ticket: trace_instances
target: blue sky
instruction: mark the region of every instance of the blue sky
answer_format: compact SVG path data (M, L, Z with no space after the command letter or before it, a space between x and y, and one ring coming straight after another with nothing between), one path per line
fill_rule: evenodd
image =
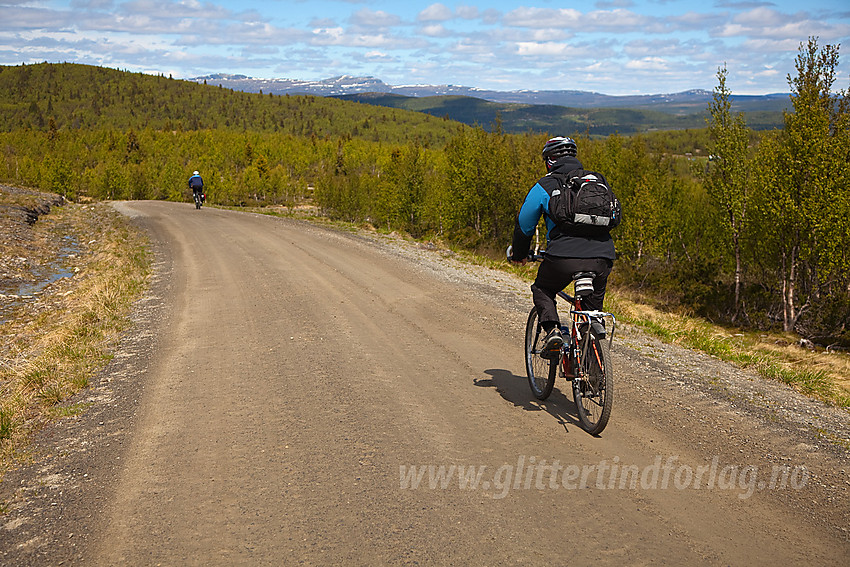
M820 44L842 45L836 88L850 87L850 4L849 0L776 1L682 0L601 0L594 3L559 3L543 0L465 0L461 3L403 0L0 0L0 65L67 61L186 78L221 72L259 77L315 80L343 74L373 76L391 84L450 84L500 90L531 89L576 89L615 95L669 93L695 88L714 89L718 67L727 66L727 85L734 94L762 94L789 91L786 75L795 74L794 61L801 43L816 35Z

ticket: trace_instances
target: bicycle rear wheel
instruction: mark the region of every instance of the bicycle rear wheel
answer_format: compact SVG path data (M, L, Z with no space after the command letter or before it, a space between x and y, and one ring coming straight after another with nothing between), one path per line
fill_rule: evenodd
M606 339L599 339L592 333L588 339L587 351L581 362L582 376L576 378L573 382L573 394L578 416L583 428L589 433L595 435L603 431L609 420L613 402L613 388L612 367L610 353L610 342Z
M554 385L557 372L558 359L547 360L539 356L545 341L545 334L539 326L537 309L532 307L528 318L525 335L525 355L527 375L532 394L539 400L545 400L551 393Z

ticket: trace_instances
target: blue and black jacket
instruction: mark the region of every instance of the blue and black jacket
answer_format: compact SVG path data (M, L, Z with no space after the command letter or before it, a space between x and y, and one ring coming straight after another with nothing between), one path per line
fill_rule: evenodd
M612 260L616 259L614 244L609 232L593 236L569 234L562 231L549 216L549 199L554 190L560 188L560 182L553 175L564 175L576 169L583 168L581 162L575 157L567 156L558 161L549 173L538 181L529 191L517 217L512 243L514 261L520 261L528 255L535 230L541 217L544 216L547 228L547 245L546 254L554 257L571 258L603 258Z
M204 185L203 181L200 175L194 175L190 177L188 184L190 188L195 192L202 192Z

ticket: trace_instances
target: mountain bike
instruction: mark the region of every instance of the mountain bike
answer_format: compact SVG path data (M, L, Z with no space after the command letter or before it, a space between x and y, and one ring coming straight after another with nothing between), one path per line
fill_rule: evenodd
M205 195L201 193L197 192L193 192L193 196L196 208L196 209L200 209L202 206L205 200Z
M589 434L596 435L603 431L609 421L613 403L613 367L610 354L616 323L614 315L606 312L583 310L580 299L593 291L593 280L597 274L590 272L579 272L573 275L574 296L561 291L556 295L570 305L569 317L564 317L568 323L560 326L564 341L560 351L553 355L543 350L546 333L540 325L537 309L533 306L528 317L525 333L525 357L528 382L533 395L541 401L547 399L551 393L558 375L570 382L578 417L582 426ZM531 252L528 257L530 261L543 260L543 254Z

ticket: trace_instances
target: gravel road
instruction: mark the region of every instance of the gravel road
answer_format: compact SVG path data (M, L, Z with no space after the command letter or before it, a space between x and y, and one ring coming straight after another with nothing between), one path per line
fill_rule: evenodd
M157 272L112 363L80 398L93 404L88 412L46 428L37 439L33 463L8 475L0 489L10 505L0 524L0 562L6 565L456 564L460 565L571 564L769 564L846 565L850 560L850 420L846 411L830 408L712 358L662 343L622 325L615 338L616 397L611 422L599 438L580 429L566 383L561 380L547 402L535 402L525 381L521 339L530 299L529 285L496 270L465 265L446 252L388 237L339 232L292 220L160 202L128 202L114 205L151 234Z

